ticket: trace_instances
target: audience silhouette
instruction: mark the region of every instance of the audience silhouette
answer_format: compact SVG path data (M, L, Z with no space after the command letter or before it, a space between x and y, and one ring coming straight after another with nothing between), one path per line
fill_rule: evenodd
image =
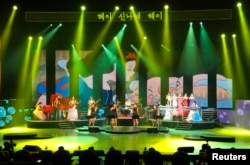
M71 154L68 150L65 150L63 146L58 147L58 150L54 152L51 150L40 150L36 152L36 157L33 152L24 148L20 150L13 152L13 157L10 158L9 155L8 147L9 146L5 145L5 151L0 145L0 164L25 165L31 165L35 164L40 165L162 165L171 161L171 165L190 165L191 162L195 165L203 164L207 164L207 159L203 156L201 160L201 153L206 155L211 148L208 144L203 144L199 154L197 155L189 155L187 151L192 151L189 146L187 150L187 147L179 147L175 153L167 155L163 155L158 151L153 148L144 148L143 155L137 150L128 150L123 154L121 150L117 150L112 146L105 154L104 150L95 150L94 147L89 147L88 149L84 150L76 150Z
M105 165L123 165L124 159L124 158L121 151L119 150L117 150L112 147L111 147L107 153L105 157Z
M71 155L69 151L64 149L64 147L62 146L60 146L57 151L54 152L52 156L52 165L71 165Z
M87 149L87 150L82 151L79 156L79 165L100 165L100 158L99 160L98 156L94 150Z
M182 151L178 151L174 153L172 157L172 165L190 165L190 162L191 160L187 152Z
M163 165L163 158L160 152L156 151L156 150L151 148L149 151L145 152L144 151L143 160L145 165Z

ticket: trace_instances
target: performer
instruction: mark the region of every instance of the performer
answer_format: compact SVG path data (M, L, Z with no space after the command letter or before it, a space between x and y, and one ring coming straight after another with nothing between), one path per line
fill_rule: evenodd
M195 100L194 102L193 100L191 107L190 105L190 109L187 119L186 117L186 121L202 121L199 111L198 105Z
M98 109L98 106L94 103L95 104L91 104L90 111L89 122L89 126L94 126L95 125L96 117L96 113Z
M117 104L115 102L112 107L110 109L110 114L111 122L111 126L117 126L117 121L118 113L119 109Z
M33 118L35 119L42 120L46 120L46 116L44 112L43 111L42 102L38 102L34 111L33 112Z
M172 100L172 106L175 108L177 108L177 104L178 105L176 93L173 93Z
M138 104L134 104L134 106L132 110L132 116L133 122L133 126L137 127L139 123L139 111Z
M177 106L178 112L178 116L182 116L183 118L183 98L181 94L181 92L177 98Z
M59 108L60 102L58 97L60 97L58 96L56 97L55 98L55 99L52 104L53 104L53 107L54 111L53 109L54 115L54 119L57 120L59 119Z
M186 93L185 92L183 99L183 106L187 107L188 105L188 98Z
M69 102L69 109L68 113L67 120L72 120L70 121L74 120L78 120L78 113L77 108L76 108L79 102L76 100L74 96L73 95Z
M152 106L154 107L150 110L148 111L153 113L152 114L153 123L152 123L154 127L157 123L157 126L159 124L159 120L158 116L160 116L160 112L158 108L158 104L157 106L156 104Z
M195 100L193 93L191 93L189 99L189 106L192 107L194 106L195 103L196 105Z
M95 103L95 101L91 95L88 102L88 116L90 116L91 112L91 108Z
M172 102L171 94L169 92L166 96L166 106L172 106L171 102Z

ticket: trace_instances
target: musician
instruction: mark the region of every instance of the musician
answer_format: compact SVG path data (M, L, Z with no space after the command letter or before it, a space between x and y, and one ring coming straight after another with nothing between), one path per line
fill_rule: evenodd
M186 119L186 121L201 121L202 120L200 116L198 105L195 100L194 102L193 100L192 105L190 105L190 110L188 115Z
M74 96L73 95L69 102L69 108L68 113L67 120L72 120L70 121L74 120L78 120L78 113L77 108L76 108L79 102L78 102Z
M58 95L53 102L53 106L55 119L56 120L60 119L59 118L59 107L60 103Z
M95 103L96 105L96 102L92 96L91 95L88 101L88 116L92 115L91 114L91 108Z
M176 108L177 108L178 104L178 98L176 94L177 93L173 93L172 98L172 106Z
M38 102L34 111L33 110L33 115L34 119L42 120L46 120L46 116L44 112L43 111L42 102Z
M133 109L132 107L132 112L133 126L136 127L138 126L139 122L139 111L138 104L134 104Z
M98 107L94 102L92 105L91 103L90 109L89 122L89 126L94 126L95 125L96 117L96 113L98 109Z
M183 99L183 106L187 107L189 105L188 102L188 97L186 93L185 92Z
M114 103L112 107L110 109L110 114L111 122L111 126L117 126L117 122L118 114L119 109L117 103Z
M169 92L166 96L166 106L172 106L171 101L172 103L172 98L170 93Z
M195 106L192 104L197 104L195 103L195 99L193 93L191 93L189 99L189 106L191 107Z
M160 115L160 112L157 104L153 105L153 107L150 111L149 109L149 112L153 112L152 113L153 124L152 122L153 126L155 126L155 124L159 124L159 120L158 116Z

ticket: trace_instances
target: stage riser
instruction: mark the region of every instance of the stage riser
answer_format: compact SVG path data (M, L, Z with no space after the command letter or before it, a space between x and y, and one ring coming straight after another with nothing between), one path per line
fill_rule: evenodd
M61 120L57 121L45 121L33 120L29 120L27 123L28 128L63 128L68 129L66 128L75 128L79 127L88 126L88 122L89 122L86 118L85 120L71 121L65 121ZM133 122L132 118L123 118L117 120L118 124L118 126L133 126ZM99 126L110 125L110 121L108 119L104 118L101 118L96 120L95 126ZM145 118L140 118L139 121L139 125L145 125ZM64 127L64 126L62 127L62 125L67 125ZM67 126L68 124L68 127Z
M190 128L188 129L191 130L196 130L207 129L211 129L216 127L216 123L212 122L193 122ZM164 127L176 129L180 123L182 123L182 122L166 122L162 122L162 127ZM185 123L184 121L183 124L184 123Z

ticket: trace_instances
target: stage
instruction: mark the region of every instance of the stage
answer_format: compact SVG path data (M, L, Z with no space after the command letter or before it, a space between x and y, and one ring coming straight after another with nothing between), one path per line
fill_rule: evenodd
M158 129L159 130L165 130L169 128L171 128L181 130L190 130L211 129L215 127L216 127L217 123L214 121L188 121L190 122L184 121L163 120L160 120L159 125L154 125L154 127ZM70 129L81 128L87 126L88 126L88 119L84 119L80 120L73 121L61 120L56 121L50 120L44 120L46 121L38 120L31 120L27 121L27 127L30 128L51 128ZM118 117L118 126L133 126L132 117L130 116L122 116ZM95 126L99 127L108 126L109 129L110 122L108 118L102 117L101 118L97 118ZM152 119L148 119L144 117L140 117L139 120L139 126L146 126L150 127L153 126L153 120ZM107 132L112 132L112 130L104 130Z

